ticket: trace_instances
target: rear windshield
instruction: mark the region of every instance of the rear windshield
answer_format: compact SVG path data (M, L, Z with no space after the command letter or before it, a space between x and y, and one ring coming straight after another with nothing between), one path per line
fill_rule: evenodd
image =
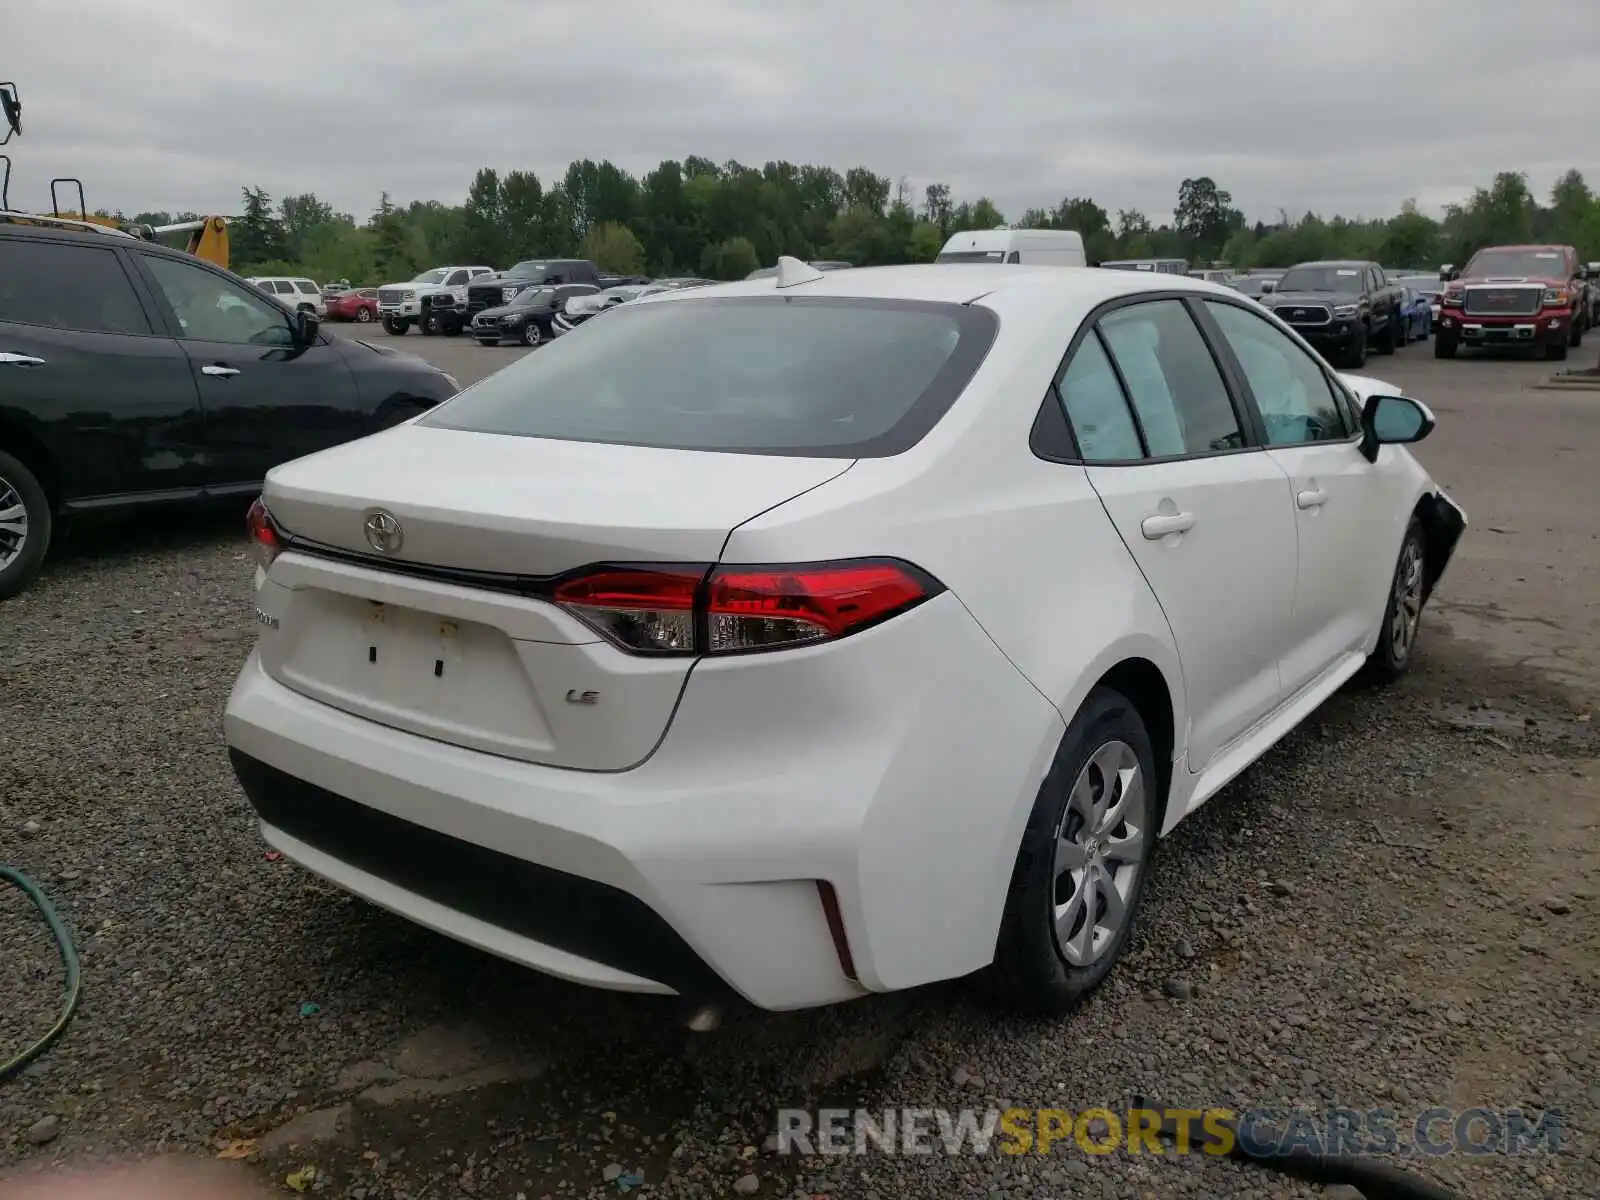
M689 298L622 306L483 380L432 411L420 424L487 433L667 448L827 457L877 457L901 453L928 432L963 389L993 342L997 324L993 312L979 307L920 302L811 297Z

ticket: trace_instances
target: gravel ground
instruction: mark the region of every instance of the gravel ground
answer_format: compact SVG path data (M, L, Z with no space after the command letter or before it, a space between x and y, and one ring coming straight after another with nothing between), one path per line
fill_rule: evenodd
M786 1158L765 1148L778 1108L827 1103L925 1107L1120 1106L1137 1093L1177 1105L1394 1107L1405 1121L1434 1105L1562 1112L1568 1152L1554 1158L1449 1157L1421 1167L1471 1197L1600 1196L1600 768L1591 694L1562 690L1447 635L1449 610L1430 615L1417 672L1395 691L1347 690L1163 846L1135 945L1106 987L1070 1019L1044 1024L998 1019L966 982L809 1014L734 1014L714 1037L683 1033L665 1003L571 989L452 944L333 891L266 853L222 754L219 714L252 634L239 512L177 526L92 532L72 541L38 587L0 609L0 857L42 882L80 944L86 989L78 1021L55 1050L0 1092L0 1168L167 1150L207 1159L240 1142L240 1171L274 1187L359 1199L615 1195L642 1174L647 1194L872 1197L1313 1197L1316 1188L1201 1156L1093 1158L1061 1145L1052 1156ZM0 891L0 1056L46 1029L60 1000L61 975L46 933L14 892Z

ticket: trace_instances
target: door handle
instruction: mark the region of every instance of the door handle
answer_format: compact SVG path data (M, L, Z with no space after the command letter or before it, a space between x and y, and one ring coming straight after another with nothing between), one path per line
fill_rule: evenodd
M0 352L0 365L11 365L25 367L34 367L46 365L46 360L38 357L8 352Z
M1319 488L1299 491L1296 497L1297 507L1303 510L1318 508L1325 503L1328 497L1325 489Z
M1141 532L1146 539L1155 541L1174 533L1183 533L1192 529L1196 520L1192 513L1180 512L1169 514L1158 514L1144 518L1141 524Z
M208 376L217 377L233 377L241 373L238 369L220 365L207 365L202 368L202 373Z

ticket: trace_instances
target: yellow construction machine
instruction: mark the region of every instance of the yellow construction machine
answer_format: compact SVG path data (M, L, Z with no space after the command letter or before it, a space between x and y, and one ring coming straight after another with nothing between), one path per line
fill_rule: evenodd
M22 224L37 223L99 228L149 241L181 233L189 234L186 248L189 253L226 269L229 265L228 218L213 215L161 226L132 224L116 217L88 212L82 182L76 178L64 177L51 180L52 214L22 212L11 209L8 195L11 167L11 157L0 153L0 219ZM0 81L0 147L21 133L21 100L16 84ZM76 189L77 208L64 208L61 199L62 188Z

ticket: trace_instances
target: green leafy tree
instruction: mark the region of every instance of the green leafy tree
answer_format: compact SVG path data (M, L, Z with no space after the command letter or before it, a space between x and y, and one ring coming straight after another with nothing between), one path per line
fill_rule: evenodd
M715 245L706 247L700 259L700 271L703 276L721 280L735 280L744 278L761 265L754 246L748 238L736 236Z
M1210 177L1185 178L1180 185L1173 223L1174 228L1187 245L1191 260L1199 262L1210 261L1220 250L1229 235L1232 223L1231 195L1218 187Z
M249 271L270 263L324 280L343 277L367 285L412 277L421 268L467 261L503 266L520 258L590 253L612 269L738 277L785 254L804 259L827 257L868 265L931 260L951 232L1005 227L1006 219L987 197L960 199L943 183L930 184L915 196L906 180L859 165L843 172L825 165L772 160L758 166L693 156L662 162L638 179L607 160L582 159L569 165L552 186L527 169L478 171L463 203L415 199L401 206L385 195L370 219L359 223L311 193L287 196L276 208L261 188L244 189L244 212L233 221L234 262ZM1156 225L1135 208L1113 209L1088 196L1072 195L1027 209L1019 225L1071 229L1083 235L1091 262L1114 257L1183 257L1200 264L1218 258L1235 267L1282 266L1317 258L1374 258L1389 266L1429 269L1443 261L1462 263L1484 244L1542 239L1576 245L1585 261L1600 261L1600 202L1577 171L1559 177L1542 204L1520 174L1503 171L1437 220L1408 202L1387 218L1278 213L1269 221L1246 222L1225 190L1206 177L1184 179L1172 224ZM135 215L144 224L172 224L194 214L150 212Z
M242 191L243 203L241 215L232 223L229 231L231 260L236 269L245 274L256 274L258 264L286 260L290 257L288 241L283 223L275 211L270 196L259 187L244 187Z
M594 262L600 270L620 274L638 274L643 272L645 263L645 250L641 241L628 226L617 222L607 222L591 228L582 241L580 248L581 256Z

